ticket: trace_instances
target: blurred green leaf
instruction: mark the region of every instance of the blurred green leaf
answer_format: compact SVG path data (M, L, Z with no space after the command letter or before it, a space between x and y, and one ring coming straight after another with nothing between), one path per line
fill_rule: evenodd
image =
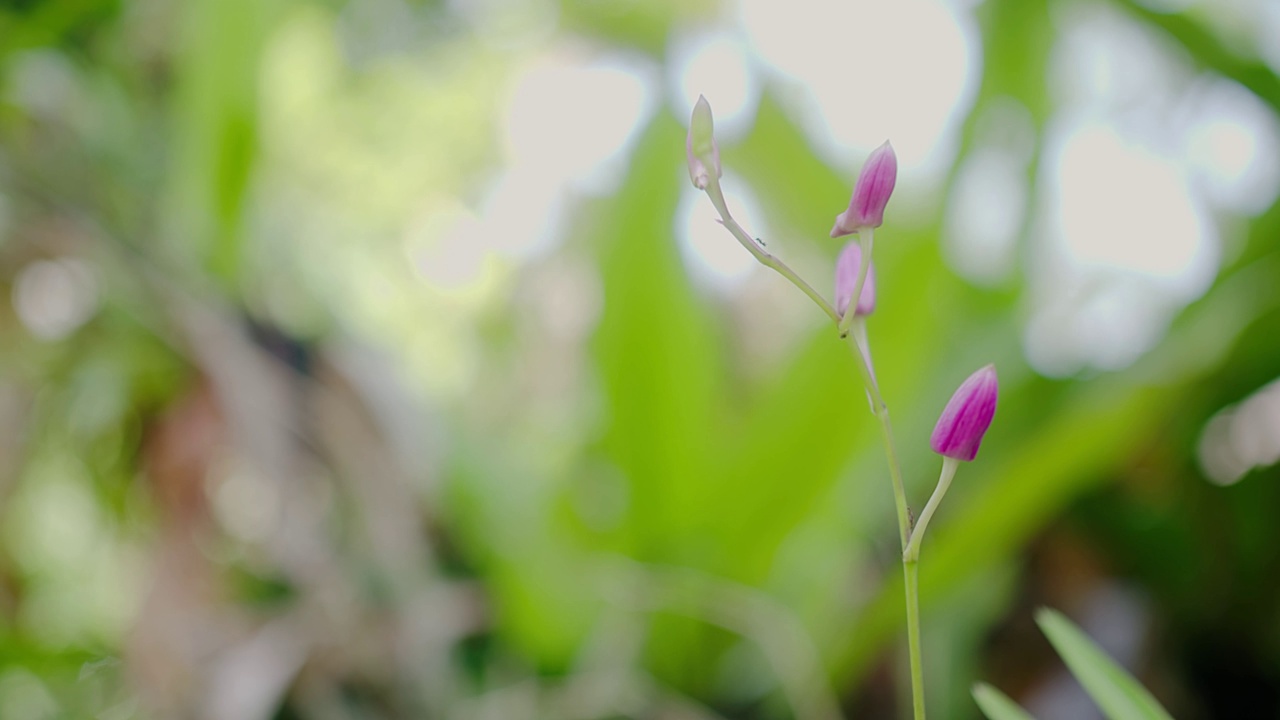
M0 7L0 46L0 62L9 52L60 43L75 34L92 30L98 25L114 18L122 3L117 0L64 0L34 3L29 7Z
M631 490L629 525L637 558L653 561L689 561L676 555L682 550L698 550L687 535L706 509L696 502L711 468L711 458L721 445L715 413L720 394L722 366L715 323L688 280L670 224L678 201L678 164L683 145L683 129L664 114L646 130L637 147L631 172L611 209L601 218L596 234L604 291L604 309L595 340L595 355L607 402L608 428L604 441L605 451L624 475Z
M972 690L973 697L983 712L989 720L1035 720L1032 716L996 688L986 683L978 683Z
M172 194L169 205L169 229L179 257L204 265L226 287L234 286L240 267L243 211L251 175L258 152L258 118L259 64L268 37L285 0L194 0L183 5L183 37L185 41L177 63L178 81L173 99Z
M978 10L978 17L983 29L983 75L978 108L1002 97L1011 97L1022 103L1031 113L1038 126L1046 121L1052 111L1046 79L1054 33L1047 0L993 0L982 5ZM969 115L970 124L980 116L980 111Z
M1113 0L1117 5L1134 16L1161 30L1188 51L1198 64L1236 81L1251 91L1274 110L1280 113L1280 78L1259 58L1240 53L1237 48L1219 38L1208 28L1189 13L1168 13L1145 7L1134 0Z
M1036 615L1037 622L1077 679L1110 720L1173 720L1159 704L1139 683L1100 649L1095 643L1064 616L1056 611L1043 607Z
M716 322L690 282L673 235L672 222L679 196L679 183L688 182L682 169L684 128L663 113L644 132L634 152L631 172L594 232L604 290L604 309L594 342L596 365L606 400L608 424L602 448L627 482L629 497L625 533L630 555L645 561L707 567L716 553L715 540L705 532L709 514L705 492L724 444L718 411L722 404L723 343ZM715 646L706 636L707 628L676 620L658 624L650 649L659 673L690 685L706 680Z

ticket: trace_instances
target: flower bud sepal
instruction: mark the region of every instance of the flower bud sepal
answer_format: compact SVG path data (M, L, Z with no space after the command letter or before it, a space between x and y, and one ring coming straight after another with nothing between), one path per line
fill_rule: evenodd
M717 180L721 177L722 172L718 148L714 135L714 123L711 108L705 96L700 95L692 111L686 142L686 157L691 181L698 190L705 190L712 180L712 172Z
M862 298L863 288L870 270L874 239L873 229L868 227L859 231L857 245L859 251L860 259L866 260L860 264L857 280L850 292L850 297ZM846 313L842 316L838 326L840 337L844 338L848 336L849 330L859 313Z

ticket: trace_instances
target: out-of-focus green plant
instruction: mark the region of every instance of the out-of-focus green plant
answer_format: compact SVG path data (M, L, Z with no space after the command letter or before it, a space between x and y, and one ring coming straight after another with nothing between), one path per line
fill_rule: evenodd
M684 40L734 13L717 2L311 0L17 0L0 6L0 717L171 717L204 713L225 688L253 687L258 711L223 707L233 717L366 718L607 715L776 718L846 706L874 718L911 702L889 687L908 614L891 498L876 482L880 441L846 350L781 283L748 279L744 295L727 297L698 285L677 243L682 129L658 90L612 170L616 181L569 193L553 241L517 258L478 251L490 238L524 240L526 220L474 230L506 161L504 112L523 79L585 56L610 58L651 77L675 78ZM1280 319L1280 207L1213 214L1222 236L1221 274L1133 367L1046 379L1026 362L1022 332L1036 280L1030 273L1060 120L1071 115L1057 58L1078 40L1078 14L1101 12L1177 59L1176 119L1202 83L1226 83L1274 117L1280 97L1273 61L1228 8L1202 1L1175 13L1135 1L990 0L952 5L980 61L954 111L958 133L940 145L946 170L878 240L877 380L894 403L897 439L922 447L938 402L968 370L994 359L1002 370L1001 418L986 441L996 451L950 492L918 574L928 705L971 717L970 683L1022 657L1002 643L1044 590L1063 545L1099 577L1141 586L1160 625L1161 687L1186 688L1184 697L1160 698L1180 715L1246 716L1277 684L1280 469L1264 468L1226 489L1205 482L1194 452L1205 422L1275 379ZM771 245L801 273L831 265L839 248L806 237L848 198L849 177L822 151L790 75L751 58L760 99L723 156L755 191ZM945 258L946 215L972 165L1008 140L1026 151L1011 272L983 287L963 280ZM914 452L901 457L904 493L923 498L933 469ZM445 248L478 265L477 281L452 288L430 277L453 270ZM49 297L78 323L49 330L24 312ZM1013 138L999 132L1010 116L1026 126Z
M1034 718L1009 698L997 689L985 683L978 683L973 690L974 700L990 720L1034 720Z
M1047 608L1037 612L1036 621L1075 677L1109 720L1173 720L1169 714L1142 685L1103 651L1097 644L1061 613ZM1030 716L1015 703L990 685L981 682L972 690L975 700L991 720L1029 720Z

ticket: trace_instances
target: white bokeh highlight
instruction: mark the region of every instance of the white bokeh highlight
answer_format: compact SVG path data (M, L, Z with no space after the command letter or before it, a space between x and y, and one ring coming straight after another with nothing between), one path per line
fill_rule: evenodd
M1208 229L1204 214L1176 163L1139 145L1124 141L1110 126L1087 124L1072 131L1054 164L1060 185L1059 223L1068 255L1080 265L1120 269L1165 279L1188 291L1203 290L1211 278L1213 254L1205 240Z
M928 0L826 2L822 0L797 0L785 4L768 0L744 0L740 6L740 21L758 57L770 67L782 86L781 96L816 146L839 166L852 167L887 138L892 140L905 177L937 175L945 170L953 153L954 129L973 93L973 81L980 63L977 29L968 13L950 4Z
M1192 191L1182 168L1174 161L1119 135L1111 125L1083 119L1073 124L1069 121L1052 130L1042 167L1045 198L1035 233L1037 242L1029 274L1033 310L1024 334L1024 349L1031 364L1042 374L1065 377L1085 369L1118 370L1129 365L1158 342L1176 312L1207 290L1217 270L1219 251L1217 236L1203 203Z
M685 264L696 282L721 292L729 292L741 286L758 265L753 256L720 224L718 213L703 192L696 190L689 182L684 182L675 220L675 232ZM726 171L721 181L730 213L745 230L768 242L768 228L763 225L760 206L749 186L738 177Z
M1039 178L1038 209L1029 257L1030 311L1023 346L1034 368L1048 375L1064 376L1088 370L1117 370L1130 365L1159 342L1174 316L1209 289L1223 260L1223 242L1216 222L1220 214L1253 215L1273 203L1280 181L1277 158L1280 136L1274 114L1243 88L1195 68L1163 37L1125 15L1103 6L1077 6L1060 13L1065 30L1054 50L1051 89L1061 109L1048 129Z
M581 193L606 196L616 190L624 173L626 155L638 130L644 126L656 108L657 69L646 60L621 54L587 59L572 53L551 54L531 64L515 81L508 101L505 122L505 140L511 167L533 169L547 184L566 184Z
M1229 80L1213 78L1206 80L1188 92L1184 101L1191 119L1189 128L1185 130L1183 155L1199 187L1216 207L1247 216L1258 215L1270 206L1280 188L1280 126L1274 113L1248 90Z
M999 147L979 148L967 158L959 170L945 217L945 256L950 265L965 278L981 284L995 284L1009 275L1014 266L1016 243L1023 223L1029 190L1026 180L1026 163L1014 153Z
M1256 468L1266 468L1280 461L1280 379L1265 386L1238 404L1225 408L1210 419L1202 432L1198 448L1198 459L1203 471L1210 481L1220 485L1230 485L1240 481L1246 474Z
M19 273L12 289L12 302L18 318L31 334L42 340L55 341L67 337L91 318L96 313L101 301L97 279L91 267L82 260L67 257L54 260L37 260L25 266Z
M562 50L539 57L513 79L503 115L503 140L506 162L473 211L457 196L432 197L424 202L424 208L405 228L405 248L421 279L431 288L452 292L472 290L489 280L494 262L519 263L545 255L559 246L570 201L576 196L606 196L616 191L626 174L628 159L638 134L656 111L659 72L651 62L624 55L589 56L582 50Z
M723 30L712 32L680 35L673 38L668 52L667 67L672 91L671 104L679 118L688 118L699 95L704 95L713 106L716 135L721 144L734 142L747 133L753 124L761 92L760 81L753 69L751 56L743 38L738 34Z

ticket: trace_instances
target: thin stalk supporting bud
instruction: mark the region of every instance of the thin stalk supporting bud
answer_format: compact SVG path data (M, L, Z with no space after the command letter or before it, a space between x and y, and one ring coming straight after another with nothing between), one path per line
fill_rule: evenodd
M718 149L714 136L714 124L710 106L704 96L700 96L692 112L686 143L687 159L691 180L696 188L705 192L720 216L720 221L736 240L763 265L772 269L803 292L836 324L840 324L840 317L832 306L814 289L784 262L764 249L764 244L751 235L737 223L730 213L720 185L721 168Z
M960 385L944 409L934 429L930 443L933 450L944 457L943 466L939 481L911 535L904 557L906 562L915 562L918 558L923 537L929 522L946 493L960 462L969 462L975 458L982 440L994 417L998 393L998 380L994 365L989 364L975 372Z
M918 583L919 560L923 539L928 526L949 488L960 463L971 461L975 458L982 440L994 416L998 392L998 383L994 365L987 365L974 373L960 385L944 409L931 437L931 449L943 455L943 464L937 485L910 534L903 556L904 577L907 596L907 624L912 684L912 701L914 717L918 720L925 719L923 667L920 634Z

